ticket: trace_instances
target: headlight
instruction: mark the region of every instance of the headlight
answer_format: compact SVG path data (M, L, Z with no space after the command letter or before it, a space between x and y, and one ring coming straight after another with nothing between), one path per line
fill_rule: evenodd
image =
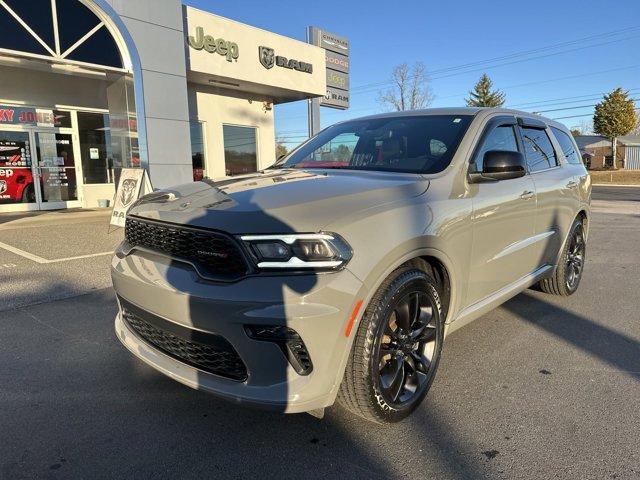
M316 234L251 235L240 236L242 240L254 259L258 268L265 269L338 269L344 266L352 257L352 251L349 245L339 235L331 233L320 233Z

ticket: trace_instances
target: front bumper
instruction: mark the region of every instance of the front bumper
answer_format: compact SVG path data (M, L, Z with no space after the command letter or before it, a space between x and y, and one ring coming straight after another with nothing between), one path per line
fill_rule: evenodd
M117 337L134 355L168 376L190 387L210 392L230 401L291 413L307 411L331 405L335 400L353 338L345 337L345 328L356 301L364 295L362 283L347 270L325 274L254 276L232 283L219 283L202 280L191 266L162 256L143 251L137 251L125 256L118 252L112 261L112 277L115 290L121 299L145 312L194 331L221 336L232 345L246 366L246 380L238 381L213 374L178 360L147 342L124 320L121 309L114 322ZM249 338L245 325L264 325L285 326L296 331L304 342L313 363L313 370L307 376L298 374L287 359L278 344Z

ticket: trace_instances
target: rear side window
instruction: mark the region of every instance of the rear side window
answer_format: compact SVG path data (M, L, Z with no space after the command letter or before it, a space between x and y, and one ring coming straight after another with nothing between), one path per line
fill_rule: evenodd
M518 146L514 129L512 125L504 125L494 128L484 141L475 159L476 171L480 172L483 168L483 161L485 153L492 150L509 151L518 152Z
M534 172L554 167L558 165L556 156L551 142L545 130L533 128L523 127L522 132L527 163L531 172Z
M561 130L552 126L551 129L561 147L563 153L568 163L573 164L581 164L582 162L576 146L572 138L568 134Z

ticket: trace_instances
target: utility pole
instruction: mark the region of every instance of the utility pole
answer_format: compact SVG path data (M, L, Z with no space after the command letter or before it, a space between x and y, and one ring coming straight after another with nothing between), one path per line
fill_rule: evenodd
M308 136L311 137L316 135L320 130L320 99L318 98L308 99Z
M306 32L307 43L322 47L325 52L325 74L327 78L327 87L325 96L308 100L308 132L310 138L320 132L320 106L343 110L349 108L349 42L347 38L330 33L319 28L309 26Z

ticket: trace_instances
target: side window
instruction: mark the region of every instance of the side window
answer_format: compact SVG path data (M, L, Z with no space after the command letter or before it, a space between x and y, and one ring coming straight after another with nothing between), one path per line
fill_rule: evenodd
M482 171L483 163L483 159L486 152L494 150L509 151L518 151L518 146L514 129L512 125L503 125L495 128L486 138L481 148L478 152L475 159L476 171Z
M561 147L563 153L566 158L567 162L571 164L581 164L582 162L576 146L572 138L568 134L561 130L552 126L551 129Z
M525 149L526 158L530 171L534 172L550 168L557 165L557 159L551 142L545 130L533 128L523 127L522 133Z

